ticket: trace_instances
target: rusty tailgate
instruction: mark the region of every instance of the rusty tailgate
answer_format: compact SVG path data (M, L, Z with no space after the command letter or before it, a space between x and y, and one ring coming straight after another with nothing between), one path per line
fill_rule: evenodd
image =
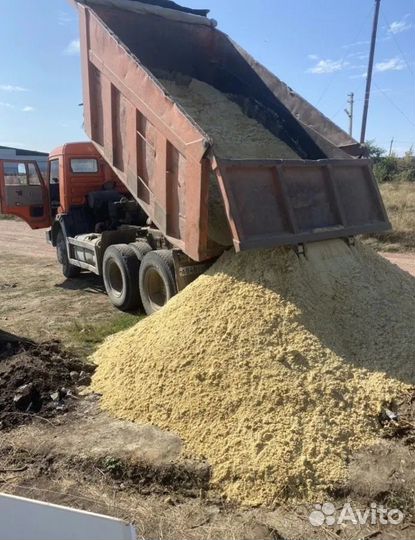
M339 160L328 159L316 161L302 160L226 160L215 158L214 165L223 196L236 250L299 244L309 242L381 231L390 229L390 225L371 167L370 160L355 159Z

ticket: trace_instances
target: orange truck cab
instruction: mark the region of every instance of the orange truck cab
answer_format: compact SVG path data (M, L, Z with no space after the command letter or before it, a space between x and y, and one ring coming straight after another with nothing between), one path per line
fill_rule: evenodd
M40 229L52 226L56 216L69 213L85 207L90 192L107 191L112 188L121 194L127 193L124 187L97 151L92 143L87 142L65 144L50 153L47 177L43 179L36 161L3 160L0 164L0 208L2 213L16 216L27 222L32 229Z
M104 190L106 186L112 186L121 193L126 192L125 188L118 180L110 168L97 151L92 143L86 142L79 143L68 143L52 151L49 156L48 176L47 181L49 192L52 215L58 213L68 213L75 207L80 207L84 206L89 193Z

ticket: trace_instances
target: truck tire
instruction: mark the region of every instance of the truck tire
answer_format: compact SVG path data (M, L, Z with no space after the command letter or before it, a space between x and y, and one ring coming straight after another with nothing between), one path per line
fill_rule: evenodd
M139 278L139 262L133 249L129 246L125 244L119 244L108 247L104 254L103 263L103 276L105 288L108 296L114 306L123 311L127 311L138 308L140 302L138 278Z
M158 311L177 293L173 260L173 256L171 250L158 250L147 253L143 259L140 266L140 271L139 286L141 299L145 312L150 315Z
M147 253L151 252L152 250L151 246L145 241L143 240L144 241L139 241L129 244L128 244L134 251L138 259L139 263L141 263Z
M57 258L59 263L62 265L62 269L63 275L67 278L74 278L79 276L81 272L81 268L76 266L72 265L69 261L67 250L66 239L64 234L62 230L59 230L56 241Z

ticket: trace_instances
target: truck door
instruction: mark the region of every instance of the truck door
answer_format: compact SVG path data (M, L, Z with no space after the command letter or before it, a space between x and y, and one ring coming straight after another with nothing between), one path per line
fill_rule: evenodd
M0 213L17 216L27 222L32 229L48 228L51 224L51 213L48 189L42 176L36 161L8 160L0 160Z

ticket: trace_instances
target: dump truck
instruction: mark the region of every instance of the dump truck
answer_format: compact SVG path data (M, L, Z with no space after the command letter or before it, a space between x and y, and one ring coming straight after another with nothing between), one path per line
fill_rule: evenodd
M167 0L74 0L80 19L85 130L91 142L66 144L50 154L48 178L43 178L35 162L0 161L0 211L21 217L33 228L48 228L48 240L55 246L65 277L77 277L82 270L101 275L111 302L122 310L136 309L141 302L148 315L160 309L174 295L201 274L225 251L291 246L301 254L305 243L334 238L352 239L357 235L385 231L391 227L365 149L219 30L206 10L190 10Z

